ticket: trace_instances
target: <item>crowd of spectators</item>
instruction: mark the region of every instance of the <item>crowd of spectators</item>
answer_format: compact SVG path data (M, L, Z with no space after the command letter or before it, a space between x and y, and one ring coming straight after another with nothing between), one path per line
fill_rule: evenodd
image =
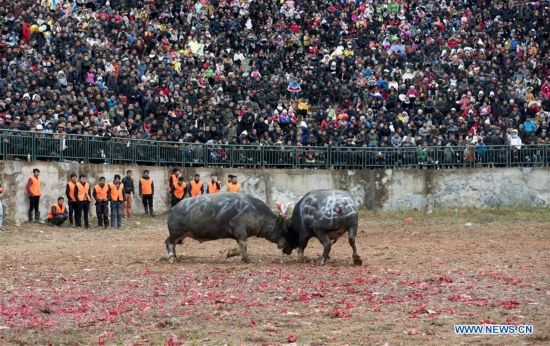
M266 0L208 0L186 1L154 0L14 0L0 3L0 129L23 130L59 134L85 134L106 138L117 137L190 143L378 147L417 147L491 144L517 146L550 143L550 5L548 1L456 0L342 0L338 1Z

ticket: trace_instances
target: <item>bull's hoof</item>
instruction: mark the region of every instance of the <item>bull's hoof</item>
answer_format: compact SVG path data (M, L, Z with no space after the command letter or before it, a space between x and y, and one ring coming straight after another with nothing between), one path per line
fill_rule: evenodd
M359 266L361 266L363 263L362 259L358 256L353 256L353 261L354 265Z
M250 259L248 257L244 257L240 260L244 263L250 263Z
M174 256L170 256L168 259L168 263L172 264L176 262L177 260L178 259Z
M308 259L304 256L300 256L298 259L299 262L302 263L308 263Z
M235 257L236 256L240 255L240 253L239 249L229 249L231 250L227 250L226 257L227 258Z
M323 257L321 257L321 259L319 261L319 265L322 266L326 265L327 259Z

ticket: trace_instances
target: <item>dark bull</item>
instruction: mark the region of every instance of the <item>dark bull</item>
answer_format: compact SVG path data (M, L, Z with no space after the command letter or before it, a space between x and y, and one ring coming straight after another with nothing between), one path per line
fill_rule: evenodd
M312 237L316 237L322 243L324 250L320 261L320 265L324 265L328 259L332 244L341 236L346 232L348 232L349 243L353 251L353 261L355 265L361 265L362 261L357 252L355 241L358 228L358 217L356 205L351 197L347 192L338 190L317 190L308 193L298 202L294 208L291 222L289 226L287 238L287 245L283 249L283 253L289 255L296 247L301 260L304 260L304 251L309 241Z
M246 194L224 193L205 195L185 199L173 207L168 219L168 227L170 235L165 241L168 252L168 258L171 263L176 260L175 246L182 243L185 238L191 238L200 242L228 238L235 239L239 246L239 250L243 262L248 262L247 251L247 238L254 236L264 238L276 244L283 249L286 245L286 237L288 223L285 219L287 206L280 206L280 216L275 215L266 204L260 200Z

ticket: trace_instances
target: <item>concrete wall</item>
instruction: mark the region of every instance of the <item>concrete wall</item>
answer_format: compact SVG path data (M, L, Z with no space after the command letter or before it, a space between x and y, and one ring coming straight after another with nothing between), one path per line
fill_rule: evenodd
M453 170L340 170L336 171L324 170L267 170L203 168L184 168L183 173L189 180L195 172L200 173L204 181L208 181L210 173L215 173L225 181L227 174L232 173L237 175L243 187L243 191L264 200L272 207L276 201L287 202L295 202L309 190L324 188L336 188L348 190L360 206L371 209L400 210L420 208L514 206L534 207L539 206L550 207L550 168L461 169ZM45 218L47 208L55 201L57 197L64 194L65 185L71 172L86 173L93 185L99 176L105 176L109 182L115 173L122 174L128 169L134 170L134 177L138 178L145 167L132 166L42 162L9 161L0 163L0 178L5 190L2 198L5 210L5 220L17 224L25 221L27 217L28 199L25 193L26 182L35 167L40 169L43 183L43 196L40 203L41 213ZM170 173L170 167L147 167L155 183L155 208L157 212L165 212L170 209L167 188L168 177ZM138 196L134 201L134 208L138 214L144 211ZM95 218L95 211L93 207L91 213Z

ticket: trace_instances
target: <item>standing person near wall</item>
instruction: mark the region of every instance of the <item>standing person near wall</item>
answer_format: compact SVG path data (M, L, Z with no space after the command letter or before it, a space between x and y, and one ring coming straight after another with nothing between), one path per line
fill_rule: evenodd
M124 196L123 217L130 218L132 214L132 198L135 192L134 189L134 181L132 178L132 171L128 170L126 173L126 177L122 179L122 183L124 187Z
M105 183L105 177L99 177L99 182L94 186L93 191L93 196L95 200L96 209L96 213L98 220L98 227L108 228L109 224L109 219L108 215L109 211L108 204L109 199L108 198L109 187Z
M82 215L84 218L84 223L85 229L89 229L89 208L91 199L90 194L90 186L87 180L87 176L84 174L80 174L79 179L75 186L75 192L74 194L76 199L75 206L75 227L79 228L81 227Z
M189 190L188 193L190 197L195 197L203 194L204 192L204 186L202 181L200 177L200 174L196 173L194 176L194 178L190 183L188 187Z
M122 223L122 209L124 198L124 184L121 183L121 178L119 174L115 175L112 183L109 183L109 199L111 203L111 227L114 228L115 226L115 217L116 219L116 227L121 229Z
M70 180L69 181L66 185L66 189L65 194L67 198L68 202L68 217L70 225L73 225L74 223L75 206L76 202L75 191L77 180L77 174L73 172L70 176Z
M64 198L60 196L57 200L57 203L53 204L50 208L48 215L48 221L49 225L54 226L61 226L68 218L68 212L66 207L64 203Z
M39 203L41 195L41 182L39 177L40 171L38 168L33 169L33 174L28 180L26 188L27 193L29 197L29 205L30 203L28 214L28 221L31 222L33 221L32 216L34 210L35 221L41 222L40 218Z
M154 216L153 207L154 184L152 179L150 178L148 170L144 170L143 175L139 182L139 194L142 199L144 210L146 215Z
M237 180L237 176L229 174L228 177L227 191L230 192L236 192L234 193L240 192L241 188L241 187Z
M169 192L172 196L173 194L173 190L176 183L177 183L180 176L180 169L178 168L173 168L172 171L172 173L169 178Z
M172 189L171 196L171 204L172 208L174 206L182 200L185 196L187 188L187 184L183 176L180 176L175 184Z
M3 226L3 209L2 200L0 199L0 232L5 231L4 227ZM0 182L0 198L1 198L3 194L4 190L2 185Z
M207 183L207 192L208 194L212 194L217 193L221 191L221 184L218 182L217 177L215 174L211 174L211 181Z

